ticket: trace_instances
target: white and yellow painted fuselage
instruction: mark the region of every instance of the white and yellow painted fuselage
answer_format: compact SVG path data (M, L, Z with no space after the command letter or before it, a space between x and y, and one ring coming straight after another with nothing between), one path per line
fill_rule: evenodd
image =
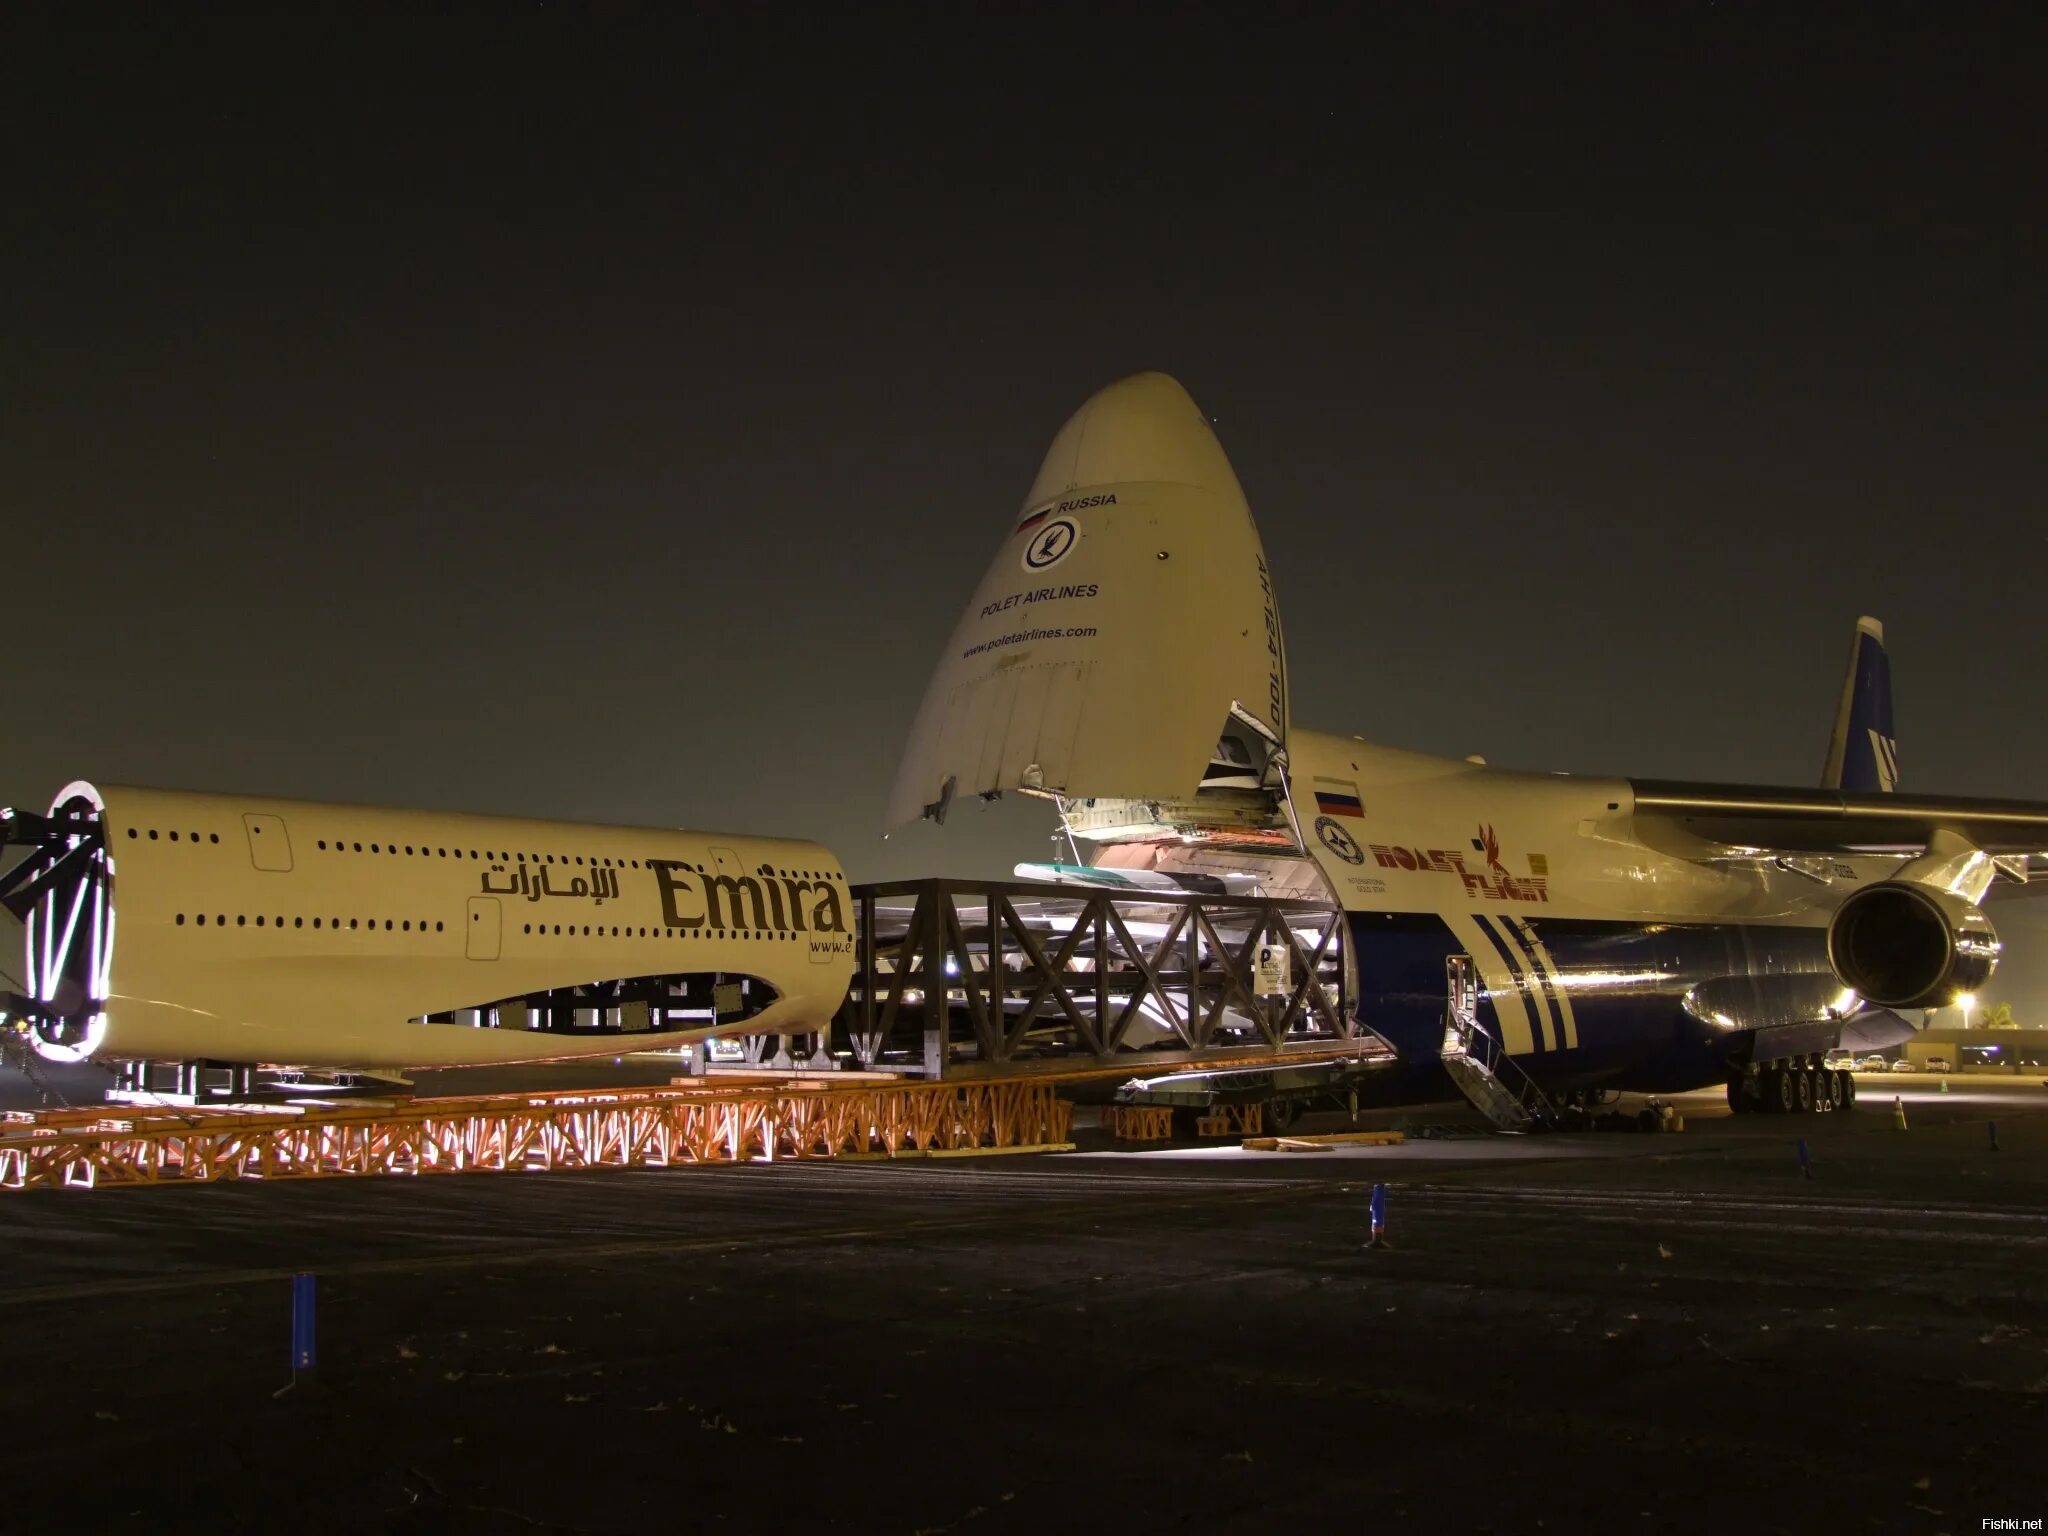
M855 956L846 877L830 851L806 841L349 806L79 783L61 793L55 809L96 823L104 844L103 896L58 884L29 916L30 1001L74 1027L49 1027L46 1055L301 1066L418 1068L555 1059L677 1044L720 1031L715 1010L664 1007L686 993L661 978L744 982L754 1001L744 1031L791 1034L823 1030L845 995ZM524 1000L557 1000L562 1015L600 1021L591 1029L549 1030L550 1011ZM625 1017L629 1033L602 1025Z

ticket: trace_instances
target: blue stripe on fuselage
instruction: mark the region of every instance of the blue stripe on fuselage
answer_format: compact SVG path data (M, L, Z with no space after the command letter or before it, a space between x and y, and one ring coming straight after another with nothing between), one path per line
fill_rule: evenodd
M1547 959L1538 953L1541 941L1527 920L1518 916L1499 919L1504 931L1512 938L1518 940L1535 968L1551 1010L1556 1048L1563 1051L1571 1042L1568 1037L1561 984L1549 967L1555 965L1554 956Z
M1518 1061L1548 1087L1602 1084L1652 1091L1676 1091L1718 1083L1744 1037L1741 1019L1731 1028L1696 1019L1684 1007L1684 996L1702 982L1729 976L1777 977L1828 973L1824 929L1719 923L1671 924L1517 916L1544 946L1573 1007L1578 1037L1576 1046L1521 1056ZM1445 960L1463 948L1437 913L1353 913L1349 916L1358 980L1358 1018L1409 1061L1439 1063L1446 1003ZM1491 942L1502 942L1482 920Z
M1531 941L1525 924L1519 932L1516 918L1505 914L1496 917L1480 919L1482 926L1493 925L1514 955L1526 958L1531 976L1532 1012L1539 1018L1547 1011L1551 1032L1551 1048L1562 1051L1567 1045L1562 1007L1559 1001L1556 982L1536 953L1536 945Z
M1544 1005L1535 988L1524 975L1524 961L1518 946L1496 929L1492 921L1485 915L1475 914L1477 925L1507 968L1512 985L1525 998L1530 1013L1532 1046L1539 1052L1547 1049L1546 1034L1547 1021Z

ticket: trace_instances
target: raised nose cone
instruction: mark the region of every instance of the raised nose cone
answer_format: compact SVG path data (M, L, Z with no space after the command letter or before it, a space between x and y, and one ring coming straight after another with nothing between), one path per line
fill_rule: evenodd
M1024 504L1028 508L1078 487L1125 483L1171 483L1201 488L1241 502L1244 496L1226 455L1197 404L1177 380L1162 372L1144 372L1124 378L1098 391L1064 424L1048 451Z
M1239 483L1206 419L1181 385L1164 374L1143 372L1098 391L1061 427L940 657L908 739L891 800L892 824L942 812L951 799L1013 791L1068 797L1181 798L1195 793L1236 710L1277 742L1287 729L1284 648L1267 565Z

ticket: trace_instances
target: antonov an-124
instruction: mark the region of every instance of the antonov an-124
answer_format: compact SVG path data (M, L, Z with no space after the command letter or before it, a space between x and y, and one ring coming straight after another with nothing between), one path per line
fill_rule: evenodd
M954 801L1019 792L1053 800L1078 852L1054 877L1111 884L1179 877L1191 889L1323 897L1346 909L1357 1018L1398 1055L1397 1097L1420 1102L1463 1093L1505 1126L1612 1089L1669 1092L1726 1084L1735 1107L1798 1110L1841 1103L1854 1081L1822 1065L1830 1047L1897 1043L1911 1031L1903 1013L1950 1005L1990 977L2001 947L1982 903L1996 890L2017 892L2048 863L2048 805L1903 793L1881 628L1862 619L1818 788L1766 788L1508 771L1293 727L1280 611L1261 541L1236 475L1202 411L1174 379L1148 372L1102 389L1060 431L948 643L923 701L892 793L891 824L944 816Z
M1503 771L1293 727L1278 596L1241 487L1207 420L1176 381L1144 373L1099 392L1062 428L941 658L913 727L890 801L891 823L943 817L956 798L1023 792L1055 804L1073 854L1031 875L1135 889L1319 898L1345 910L1356 1017L1394 1052L1393 1095L1419 1103L1461 1093L1510 1129L1542 1107L1616 1088L1671 1092L1726 1081L1736 1107L1804 1108L1839 1101L1852 1084L1820 1063L1831 1046L1892 1043L1910 1032L1901 1012L1949 1004L1990 977L2000 945L1981 904L2048 866L2048 806L1901 793L1882 632L1862 621L1820 788L1768 789ZM827 1032L857 963L853 907L839 861L811 842L304 803L74 783L46 813L5 812L0 899L25 925L24 974L3 1000L8 1020L46 1059L235 1064L384 1071L605 1055L731 1033L801 1036Z

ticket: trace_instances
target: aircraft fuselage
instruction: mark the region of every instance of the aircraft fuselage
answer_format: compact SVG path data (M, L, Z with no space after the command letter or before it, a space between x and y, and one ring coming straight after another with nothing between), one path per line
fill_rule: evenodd
M1719 1082L1765 1031L1796 1045L1808 1029L1817 1051L1832 1043L1832 1024L1856 1005L1830 967L1826 944L1828 918L1848 890L1891 874L1897 859L1862 857L1788 862L1762 858L1705 862L1643 839L1627 780L1508 772L1307 731L1294 733L1290 786L1303 837L1347 915L1353 941L1358 1017L1412 1063L1432 1068L1442 1044L1451 958L1468 955L1478 976L1480 1017L1522 1067L1547 1087L1604 1086L1670 1092Z

